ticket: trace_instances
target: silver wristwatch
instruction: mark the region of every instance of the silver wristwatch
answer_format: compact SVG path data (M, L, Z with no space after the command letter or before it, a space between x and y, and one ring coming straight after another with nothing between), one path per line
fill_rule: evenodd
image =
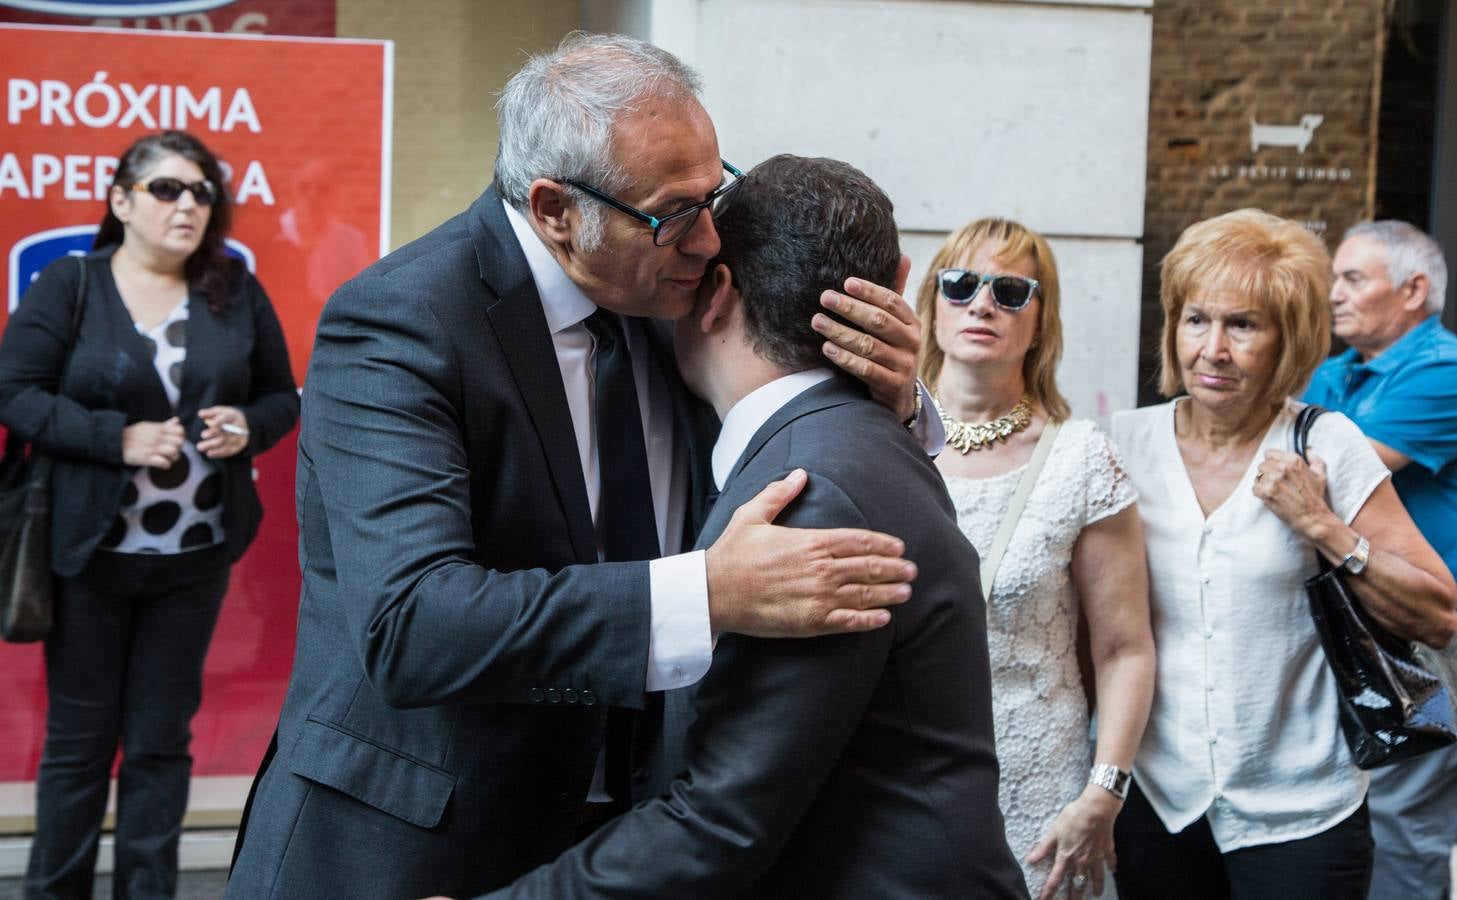
M1366 567L1369 559L1370 545L1369 540L1364 536L1358 535L1358 541L1353 550L1345 556L1340 565L1346 571L1354 576L1362 573Z
M1092 766L1089 777L1089 783L1103 788L1122 800L1126 800L1131 782L1131 773L1120 769L1113 764L1102 763Z

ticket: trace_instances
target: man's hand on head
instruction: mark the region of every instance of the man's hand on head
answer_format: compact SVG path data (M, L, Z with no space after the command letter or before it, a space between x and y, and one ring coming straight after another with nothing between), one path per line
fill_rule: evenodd
M873 630L890 621L889 607L906 601L911 596L910 582L916 577L916 565L902 558L904 543L892 536L861 529L799 529L772 525L773 519L803 490L809 476L800 469L771 484L735 511L728 526L707 552L707 565L710 623L713 634L732 632L762 637L803 637Z
M915 409L917 359L921 343L920 321L911 306L902 297L910 266L910 258L902 254L894 291L858 278L847 278L844 293L826 290L821 297L821 304L859 328L848 327L823 314L817 314L811 322L814 329L827 338L823 351L830 361L867 384L874 399L893 410L901 421L909 420Z

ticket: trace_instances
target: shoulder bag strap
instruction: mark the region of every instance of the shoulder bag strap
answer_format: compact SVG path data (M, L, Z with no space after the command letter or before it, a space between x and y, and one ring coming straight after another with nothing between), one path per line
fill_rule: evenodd
M996 575L1015 528L1059 430L1060 423L1047 422L1028 464L1010 501L1008 510L1000 526L992 547L981 563L981 581L984 597L989 599Z
M1315 404L1308 404L1297 413L1292 435L1293 451L1309 464L1308 451L1309 434L1316 419L1328 410ZM1320 573L1324 573L1335 568L1320 551L1316 549L1315 554Z
M1293 432L1293 450L1308 463L1307 453L1309 434L1315 420L1326 411L1322 406L1310 404L1302 408L1297 414Z
M68 358L74 347L79 330L80 323L85 302L85 295L87 279L87 264L84 257L76 257L79 269L79 278L71 320L71 346L68 350Z
M64 378L76 342L85 301L85 293L87 278L87 266L84 258L76 257L79 267L79 278L71 316L70 341L57 385L58 392L60 383ZM4 451L4 458L7 462L12 459L20 460L24 457L24 449L26 442L20 439L11 429L7 429Z

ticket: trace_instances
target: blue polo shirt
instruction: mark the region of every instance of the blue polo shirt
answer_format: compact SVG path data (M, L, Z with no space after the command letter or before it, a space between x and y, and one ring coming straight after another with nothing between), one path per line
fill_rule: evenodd
M1438 316L1433 314L1370 362L1362 362L1354 348L1328 360L1318 368L1303 399L1346 414L1369 437L1411 458L1411 463L1393 475L1393 485L1419 529L1453 571L1457 573L1457 337L1443 327Z

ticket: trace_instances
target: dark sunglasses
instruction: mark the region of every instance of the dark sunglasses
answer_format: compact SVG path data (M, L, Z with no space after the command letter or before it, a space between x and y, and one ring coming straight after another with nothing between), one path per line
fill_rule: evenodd
M131 186L130 191L146 191L161 202L172 202L178 200L184 191L190 191L195 202L200 206L209 206L216 201L216 192L211 182L205 180L189 183L170 177L157 177L146 183L138 183Z
M576 180L563 178L557 180L577 188L617 210L644 222L653 229L654 244L658 246L669 246L684 237L693 227L702 209L709 209L711 217L717 219L728 207L737 188L743 183L744 173L726 161L720 160L726 173L725 182L702 202L692 204L663 217L656 217L621 201L604 192Z
M946 268L938 271L937 280L941 295L953 306L969 305L984 285L990 284L992 298L997 305L1010 311L1019 311L1027 306L1040 289L1040 283L1035 279L1019 276L977 272L960 268Z

